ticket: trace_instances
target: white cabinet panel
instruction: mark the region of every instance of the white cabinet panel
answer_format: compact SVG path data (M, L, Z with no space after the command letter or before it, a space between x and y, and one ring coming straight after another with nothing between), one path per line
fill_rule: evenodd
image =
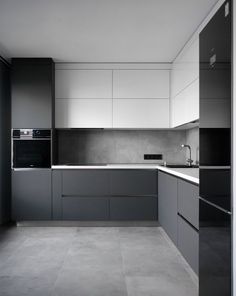
M56 98L69 99L79 99L79 98L83 99L90 98L88 99L99 98L103 99L108 98L112 98L112 70L56 70L55 77L55 94Z
M195 80L199 77L199 38L197 38L191 45L187 45L176 59L173 64L172 72L171 77L171 96L174 97Z
M123 99L130 98L144 98L142 99L148 98L152 99L153 98L169 98L169 80L170 70L113 70L113 98L125 98Z
M175 97L171 99L171 127L175 127L195 120L199 119L199 79L197 79L185 89Z
M112 100L106 99L56 99L56 128L112 128Z
M113 99L113 128L169 128L169 100L167 99Z

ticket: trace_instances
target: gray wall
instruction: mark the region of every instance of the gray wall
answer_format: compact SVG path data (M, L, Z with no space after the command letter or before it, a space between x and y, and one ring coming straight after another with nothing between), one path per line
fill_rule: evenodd
M10 70L8 66L0 60L0 224L1 224L10 220L10 215L11 185L11 109L10 86Z
M186 131L186 143L190 145L192 149L192 158L194 161L195 162L199 162L199 128L197 127L190 129ZM187 150L187 155L186 155L189 159L189 153Z
M156 162L154 161L144 161L143 154L148 153L158 153L163 154L163 160L172 163L185 163L186 159L186 150L180 147L181 143L186 143L186 134L188 134L187 139L196 146L195 139L196 132L178 130L175 131L165 130L86 130L58 130L58 164L71 163L141 163Z

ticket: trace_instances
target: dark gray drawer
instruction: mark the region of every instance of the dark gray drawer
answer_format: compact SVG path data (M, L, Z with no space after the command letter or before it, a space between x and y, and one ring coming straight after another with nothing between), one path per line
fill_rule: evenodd
M145 195L157 195L157 174L155 170L112 170L111 173L111 194L119 196L126 195L132 195L136 196Z
M90 196L96 195L100 195L102 196L110 194L109 185L109 170L92 170L86 169L88 170L68 170L62 171L62 195L78 195L85 196L92 195Z
M145 196L131 197L127 197L121 196L123 197L111 197L110 202L110 219L113 220L156 220L157 218L157 197Z
M67 196L62 198L62 215L64 220L108 220L109 218L109 199L106 197L73 197Z
M179 180L178 181L178 212L195 227L199 230L199 187L185 181Z
M198 274L198 270L199 246L199 235L197 231L179 216L178 217L178 248L186 260L195 272L197 274Z
M178 179L172 176L165 173L159 172L158 175L158 183L159 181L158 188L158 219L160 224L174 243L177 246L177 193Z

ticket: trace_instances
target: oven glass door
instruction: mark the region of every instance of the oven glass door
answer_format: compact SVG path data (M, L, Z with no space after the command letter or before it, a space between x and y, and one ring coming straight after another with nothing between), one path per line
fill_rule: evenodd
M51 164L51 141L46 139L44 140L13 140L13 168L50 168Z

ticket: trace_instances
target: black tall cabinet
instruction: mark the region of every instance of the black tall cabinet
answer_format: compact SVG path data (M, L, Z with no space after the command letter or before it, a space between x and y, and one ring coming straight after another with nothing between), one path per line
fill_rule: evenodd
M12 118L12 129L19 129L23 128L34 129L54 129L54 106L55 102L54 95L55 89L54 78L55 74L54 63L51 58L12 58L11 80ZM52 216L51 178L51 169L12 169L12 221L42 220L50 220Z
M231 269L231 202L231 92L231 47L232 43L231 39L231 1L225 1L224 3L200 34L200 193L199 224L199 296L230 296L232 292L231 285L231 280L232 276Z
M12 128L54 128L54 61L50 58L14 58L12 61Z

